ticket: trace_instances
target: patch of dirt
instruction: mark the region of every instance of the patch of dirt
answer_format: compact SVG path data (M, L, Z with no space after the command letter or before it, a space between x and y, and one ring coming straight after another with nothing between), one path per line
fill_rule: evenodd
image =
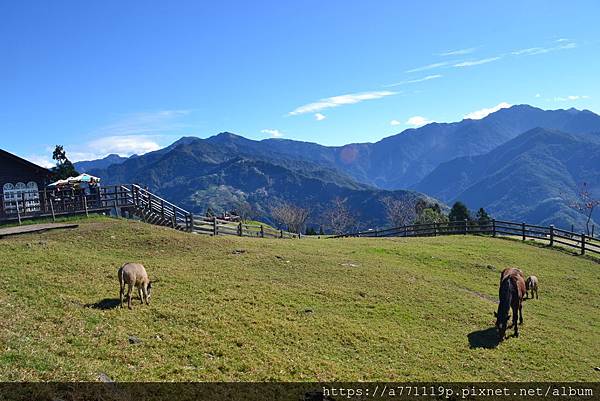
M472 290L467 288L460 288L464 291L474 296L487 301L492 302L497 304L498 303L495 297L490 296L486 294L483 294L477 291Z

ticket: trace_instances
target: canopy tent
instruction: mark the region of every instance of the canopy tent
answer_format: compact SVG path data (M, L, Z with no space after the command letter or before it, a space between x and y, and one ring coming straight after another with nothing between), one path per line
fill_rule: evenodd
M66 185L74 185L84 183L96 184L100 182L100 178L92 176L88 174L82 174L76 177L70 177L66 179L57 181L53 183L49 184L49 187L56 187Z

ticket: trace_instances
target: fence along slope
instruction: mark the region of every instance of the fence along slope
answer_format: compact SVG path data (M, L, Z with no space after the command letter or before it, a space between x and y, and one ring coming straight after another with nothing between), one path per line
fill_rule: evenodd
M464 221L444 223L434 223L409 225L381 230L373 230L337 235L332 238L353 237L416 237L446 235L460 235L477 234L482 235L518 237L522 240L531 239L541 241L547 241L550 246L560 245L575 249L582 255L589 252L600 255L600 239L593 236L560 229L550 226L543 226L499 220L494 219L483 225L474 222Z

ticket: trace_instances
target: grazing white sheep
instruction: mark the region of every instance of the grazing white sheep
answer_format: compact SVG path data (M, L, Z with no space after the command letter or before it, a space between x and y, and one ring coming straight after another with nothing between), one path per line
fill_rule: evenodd
M149 305L149 300L151 295L152 283L149 279L146 271L143 265L136 263L125 263L118 271L118 275L120 286L120 303L123 308L123 297L126 283L128 286L127 298L128 296L128 308L132 309L131 301L132 297L132 291L133 287L136 287L142 304L144 303L144 298L147 305Z
M534 291L536 299L538 299L538 278L535 276L529 276L526 281L526 285L527 295L529 298L529 291L531 291L531 297L533 300Z

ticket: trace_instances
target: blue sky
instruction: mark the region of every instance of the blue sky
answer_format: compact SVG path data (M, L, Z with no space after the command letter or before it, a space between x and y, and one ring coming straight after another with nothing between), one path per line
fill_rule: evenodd
M40 163L48 162L53 144L64 144L72 159L79 160L115 153L126 154L146 152L168 144L185 135L207 137L226 130L254 139L279 137L333 145L376 140L431 121L446 122L485 115L485 110L523 102L547 109L575 107L600 112L600 30L598 1L505 1L491 6L477 1L255 1L97 1L30 1L0 2L0 147Z

